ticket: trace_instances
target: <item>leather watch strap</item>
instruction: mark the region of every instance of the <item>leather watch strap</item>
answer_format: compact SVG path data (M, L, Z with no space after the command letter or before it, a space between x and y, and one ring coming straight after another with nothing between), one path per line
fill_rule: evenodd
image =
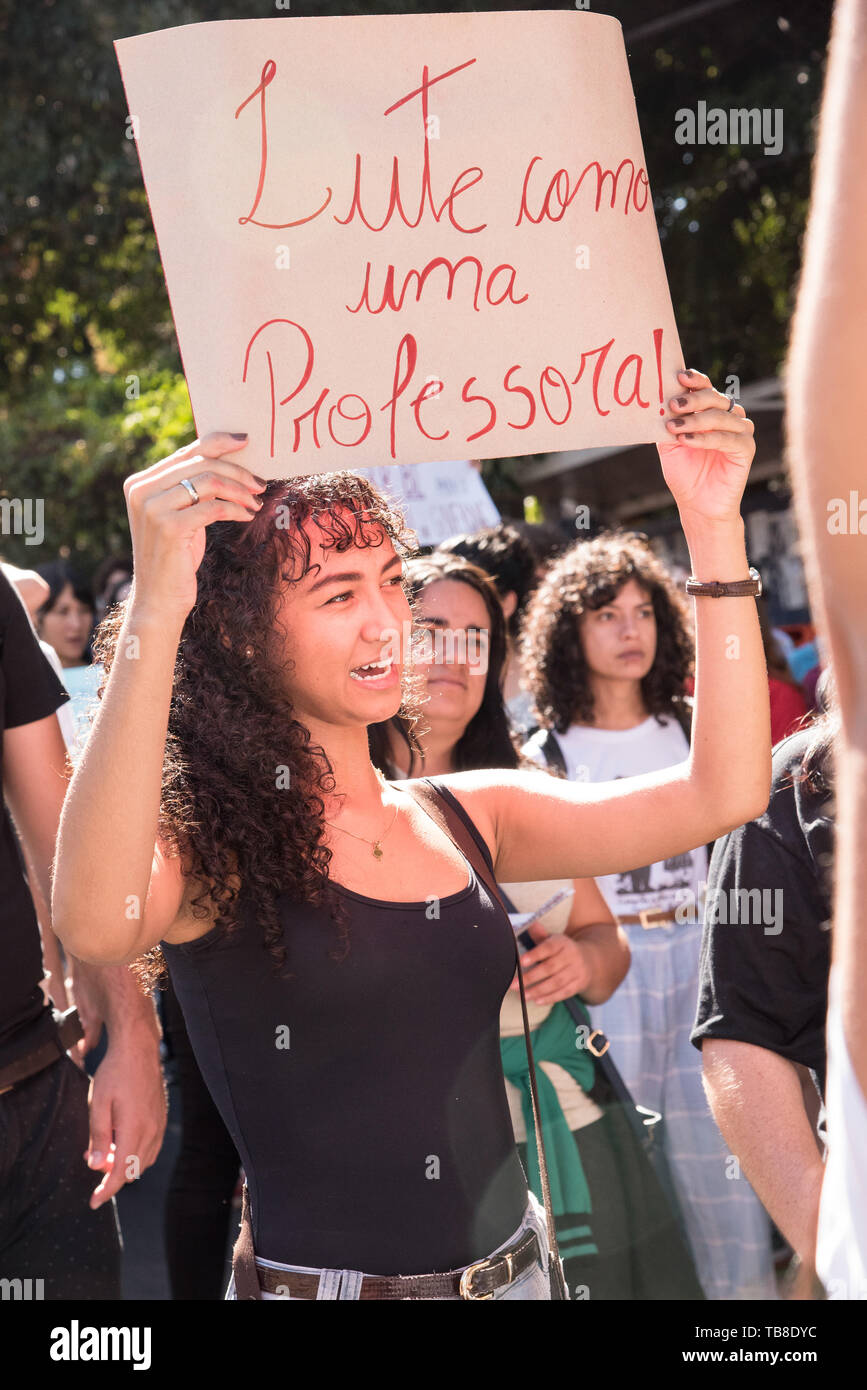
M760 596L762 592L762 580L756 568L750 567L750 578L745 580L724 582L718 580L703 582L691 576L685 581L685 590L688 595L694 597L725 597Z

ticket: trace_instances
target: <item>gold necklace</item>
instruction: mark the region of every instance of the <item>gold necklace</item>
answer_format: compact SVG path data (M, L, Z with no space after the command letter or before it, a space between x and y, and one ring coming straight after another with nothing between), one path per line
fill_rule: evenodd
M399 807L397 804L394 809L394 815L387 829L381 837L372 841L356 834L332 822L325 820L326 824L371 846L373 855L377 860L381 860L383 856L382 842L393 827L397 817ZM379 770L375 769L376 773L381 785L385 786L385 780Z

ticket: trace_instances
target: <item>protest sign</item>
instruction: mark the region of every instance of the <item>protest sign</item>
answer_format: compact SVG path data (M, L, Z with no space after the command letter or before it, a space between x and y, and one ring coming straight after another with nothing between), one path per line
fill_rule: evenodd
M390 493L399 504L408 524L415 532L420 546L432 546L459 534L468 534L500 522L500 514L483 481L479 471L469 460L459 461L424 462L409 466L383 465L357 470L369 479L379 491Z
M245 462L265 477L467 456L487 458L664 439L664 408L683 363L664 271L620 24L611 17L586 13L505 11L496 13L273 18L196 24L120 40L116 46L198 431L248 431Z

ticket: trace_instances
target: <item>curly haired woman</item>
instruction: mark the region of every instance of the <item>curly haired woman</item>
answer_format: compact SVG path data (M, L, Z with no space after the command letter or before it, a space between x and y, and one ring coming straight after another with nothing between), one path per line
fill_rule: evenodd
M690 756L689 708L682 695L694 658L685 602L665 570L639 535L607 534L577 544L553 563L528 607L523 632L524 678L544 727L526 745L525 752L585 783L605 784L681 764ZM610 1038L623 1075L636 1102L662 1113L665 1148L699 1276L709 1299L775 1297L768 1218L745 1179L731 1181L730 1155L709 1110L690 1037L698 993L703 898L709 863L703 835L697 831L684 851L638 867L625 862L598 880L607 904L625 931L632 953L632 968L623 986L607 1001L591 1010L593 1023ZM723 641L726 652L737 652L728 633Z
M58 843L53 900L54 928L75 956L127 962L163 946L202 1071L242 1156L249 1186L258 1288L244 1297L547 1299L545 1230L515 1150L499 1052L498 1013L514 971L514 939L508 919L412 788L377 776L368 751L367 726L395 714L413 683L403 675L404 637L412 613L400 580L406 537L398 517L364 480L345 472L264 483L234 459L244 439L215 433L127 480L125 488L135 555L134 587L122 617L101 642L108 680L86 750L69 789ZM501 881L593 876L677 853L761 813L769 793L768 699L755 606L733 596L699 604L695 753L690 765L596 790L559 782L541 771L464 772L441 778L486 842ZM699 577L747 578L740 502L754 451L753 425L698 373L683 374L684 401L660 451ZM727 633L740 637L741 661L724 659ZM439 900L438 920L425 914L431 896Z

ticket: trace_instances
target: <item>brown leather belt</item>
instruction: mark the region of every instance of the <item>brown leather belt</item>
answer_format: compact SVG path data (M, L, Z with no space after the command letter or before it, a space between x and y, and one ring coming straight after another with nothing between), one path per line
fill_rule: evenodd
M363 1276L359 1293L359 1300L405 1300L459 1297L467 1300L492 1299L495 1291L509 1284L540 1258L539 1241L535 1231L528 1231L519 1241L494 1255L472 1264L462 1271L394 1277ZM316 1300L320 1278L318 1274L293 1273L261 1266L257 1260L256 1271L261 1289L269 1293L309 1300Z
M77 1009L73 1007L62 1014L55 1010L54 1015L58 1035L0 1069L0 1094L11 1090L17 1084L43 1070L64 1055L66 1051L84 1036Z
M640 925L646 929L650 929L661 926L667 923L677 924L676 913L677 908L644 910L636 914L626 914L618 915L617 920L622 925Z

